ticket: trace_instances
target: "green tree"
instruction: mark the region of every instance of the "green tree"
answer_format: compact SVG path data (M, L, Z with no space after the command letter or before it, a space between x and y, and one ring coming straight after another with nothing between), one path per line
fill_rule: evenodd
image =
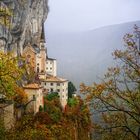
M75 94L76 90L76 88L72 82L70 82L72 81L68 82L68 98L72 98L72 95Z
M59 98L59 96L57 92L54 92L50 93L47 95L45 97L46 100L51 101L57 98Z
M94 83L93 86L86 86L83 84L81 84L81 92L87 94L87 98L86 99L87 103L91 104L93 106L91 106L96 112L96 116L98 112L101 118L99 123L94 122L94 132L98 132L102 137L99 139L106 139L104 140L111 139L116 140L120 139L127 140L140 140L140 85L140 51L136 41L135 34L126 34L124 37L125 46L125 50L116 50L113 54L116 60L118 60L119 64L115 67L109 68L102 82L97 84L98 83Z
M59 93L53 92L55 93L51 93L47 95L44 99L45 109L44 107L45 112L47 112L54 123L59 122L62 116L62 112L60 100L58 94Z
M39 108L39 112L42 112L43 110L43 108L40 104Z
M73 107L71 106L76 106L78 104L78 100L76 98L72 97L73 98L69 98L68 101L68 106Z

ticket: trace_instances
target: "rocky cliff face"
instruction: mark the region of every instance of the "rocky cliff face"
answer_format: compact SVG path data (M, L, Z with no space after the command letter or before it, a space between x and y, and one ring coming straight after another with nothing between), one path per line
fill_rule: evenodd
M12 15L10 18L10 23L9 27L2 25L0 25L0 43L1 49L3 49L5 51L12 51L16 54L18 55L22 54L23 49L29 42L31 45L35 45L38 46L40 41L43 24L47 17L48 11L48 0L2 0L0 3L0 8L8 8L12 14ZM0 18L7 18L1 15L0 15Z

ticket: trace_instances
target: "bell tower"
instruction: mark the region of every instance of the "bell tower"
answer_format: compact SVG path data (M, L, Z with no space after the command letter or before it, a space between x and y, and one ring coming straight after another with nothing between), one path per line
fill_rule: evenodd
M40 40L40 48L41 62L41 73L45 73L46 65L46 54L45 41L45 35L44 30L44 26L42 23L42 30Z

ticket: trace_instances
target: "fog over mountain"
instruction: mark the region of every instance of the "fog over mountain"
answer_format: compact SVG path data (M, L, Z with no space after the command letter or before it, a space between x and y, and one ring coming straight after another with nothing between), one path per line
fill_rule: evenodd
M87 84L91 84L96 81L96 82L101 78L102 78L108 67L114 64L115 63L114 61L111 53L116 49L120 49L124 48L123 36L127 33L132 33L134 24L136 24L140 27L140 21L135 21L137 22L132 22L104 27L96 29L83 32L61 33L56 34L50 33L48 34L46 30L47 49L49 58L50 57L52 57L57 59L58 67L58 75L64 77L65 77L71 81L78 87L81 82L83 82Z

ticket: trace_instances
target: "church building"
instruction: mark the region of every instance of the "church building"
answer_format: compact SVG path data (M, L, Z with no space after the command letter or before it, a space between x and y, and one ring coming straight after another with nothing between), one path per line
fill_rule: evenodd
M48 57L47 52L45 46L44 29L42 26L42 31L39 45L28 45L24 48L23 52L23 56L25 56L28 63L30 63L34 70L38 75L39 79L41 83L41 85L45 91L47 91L48 94L50 94L54 92L57 92L59 95L61 104L63 108L66 106L68 98L68 80L61 78L57 77L57 63L56 59L50 58Z

